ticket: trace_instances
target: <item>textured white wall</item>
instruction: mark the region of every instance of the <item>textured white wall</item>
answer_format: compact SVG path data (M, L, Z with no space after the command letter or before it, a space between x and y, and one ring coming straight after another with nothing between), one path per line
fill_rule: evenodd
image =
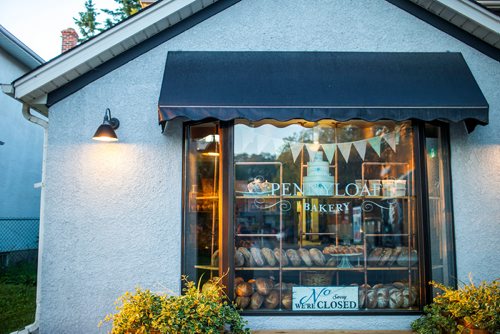
M52 107L50 113L45 242L41 312L41 333L89 333L97 331L96 324L105 313L113 310L112 302L119 295L137 285L157 289L159 283L178 292L179 286L181 244L181 177L182 127L180 122L173 123L165 137L157 126L156 109L166 55L169 50L246 50L375 51L462 52L491 106L491 124L487 127L480 127L470 137L460 132L460 126L453 130L454 205L456 210L457 251L460 279L470 270L482 278L499 277L500 260L494 243L500 236L497 222L494 217L498 217L498 190L491 188L492 184L499 185L499 175L493 169L499 165L500 97L497 91L500 73L500 64L382 0L295 0L244 0L239 3L96 81ZM248 317L253 328L366 328L387 329L408 328L412 316L329 317ZM90 138L101 120L107 106L122 123L117 132L121 142L110 144L92 142ZM483 189L466 188L468 184L483 185Z
M42 150L43 140L43 132L42 128L25 120L21 113L22 105L12 98L0 92L0 140L6 143L0 147L0 218L11 217L39 217L40 207L40 189L35 189L33 184L41 181ZM7 84L28 71L28 69L0 47L0 83ZM0 233L8 233L0 225Z

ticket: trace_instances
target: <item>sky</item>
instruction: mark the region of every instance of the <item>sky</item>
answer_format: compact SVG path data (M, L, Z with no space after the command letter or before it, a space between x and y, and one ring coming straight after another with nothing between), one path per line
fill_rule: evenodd
M2 0L0 8L0 24L15 36L22 42L46 61L60 54L61 48L61 31L72 26L78 33L78 27L74 24L73 17L78 17L78 12L84 11L84 6L85 0ZM117 4L112 0L94 0L95 7L100 9L102 8L115 9ZM104 14L97 18L101 20Z

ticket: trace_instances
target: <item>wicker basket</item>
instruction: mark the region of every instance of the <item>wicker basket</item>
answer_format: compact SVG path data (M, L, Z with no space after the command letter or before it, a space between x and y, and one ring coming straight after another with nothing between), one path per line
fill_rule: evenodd
M332 272L328 271L305 271L301 273L302 284L306 286L330 286L332 282L332 278L333 278Z

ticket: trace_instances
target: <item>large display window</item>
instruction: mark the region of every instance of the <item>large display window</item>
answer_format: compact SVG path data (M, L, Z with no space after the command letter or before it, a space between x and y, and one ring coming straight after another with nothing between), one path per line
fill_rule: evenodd
M204 282L216 276L222 277L234 302L248 314L276 313L281 314L382 312L386 313L418 312L426 301L428 290L424 283L433 275L428 266L436 256L425 247L429 233L429 220L439 219L433 205L429 210L428 197L434 197L434 190L426 188L427 173L433 174L436 166L423 167L433 160L424 161L423 138L426 134L424 126L407 122L382 121L374 122L359 121L339 122L331 120L312 122L301 120L282 122L267 120L256 122L237 120L231 123L205 122L186 126L183 272L192 279ZM439 271L440 281L454 269L441 255L440 261L446 263L446 270ZM446 193L441 192L441 204L447 205ZM441 163L438 167L440 173L446 172ZM427 146L434 142L435 138L427 140ZM449 241L448 236L439 236Z

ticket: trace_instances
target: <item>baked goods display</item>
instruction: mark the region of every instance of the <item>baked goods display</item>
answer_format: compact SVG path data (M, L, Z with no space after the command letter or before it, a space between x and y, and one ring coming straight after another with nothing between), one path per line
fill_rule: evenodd
M359 245L345 246L347 245L332 245L325 247L323 250L323 254L327 255L338 254L355 254L361 253L365 252L363 246Z
M248 248L244 247L240 247L235 250L234 259L236 267L279 267L281 262L281 267L336 267L339 261L334 255L348 254L355 255L361 255L363 252L363 247L359 245L353 246L335 246L327 246L322 249L318 248L297 248L282 249L276 248L273 250L267 247L261 248L255 246Z
M408 308L416 304L418 294L417 290L414 286L410 289L407 283L395 282L391 284L376 284L372 287L369 285L361 285L358 290L359 300L359 308L380 309L388 308L393 309Z
M417 251L413 249L408 252L408 248L406 247L386 248L388 247L376 247L370 251L367 257L367 265L370 267L388 267L397 266L404 267L413 266L418 263L418 255Z
M280 307L284 309L291 309L292 303L292 288L297 284L284 282L281 284L273 282L273 279L260 277L261 278L250 279L246 281L241 277L235 277L235 287L234 289L236 297L234 302L238 308L255 310L260 309L276 309ZM281 301L280 298L280 286L281 288Z

